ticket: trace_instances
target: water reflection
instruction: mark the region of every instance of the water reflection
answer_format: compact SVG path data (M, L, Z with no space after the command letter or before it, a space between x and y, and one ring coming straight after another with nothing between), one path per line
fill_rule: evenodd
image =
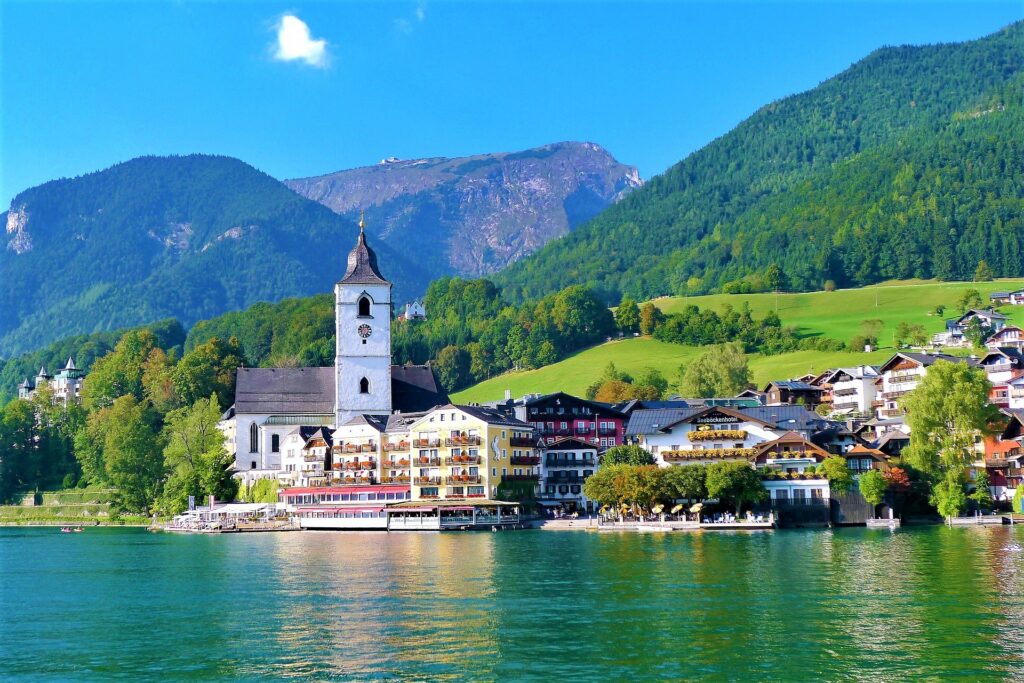
M36 531L0 530L0 625L3 678L241 679L356 680L399 678L423 680L652 680L714 678L759 680L1012 679L1024 668L1024 528L932 528L915 529L653 534L551 532L433 534L309 533L184 537L109 530L65 539Z

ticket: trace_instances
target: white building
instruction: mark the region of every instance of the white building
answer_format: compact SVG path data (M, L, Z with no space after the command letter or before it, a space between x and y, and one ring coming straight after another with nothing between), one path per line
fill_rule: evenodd
M899 417L904 413L900 405L900 399L915 388L927 372L929 367L939 361L956 363L961 362L974 363L968 359L944 354L928 354L905 352L898 352L879 368L881 382L879 398L881 402L877 410L879 418Z
M877 390L878 368L870 365L863 365L847 368L839 368L832 371L822 380L831 387L833 412L841 414L866 414L873 413Z
M44 364L34 378L27 378L18 385L18 395L19 399L31 400L35 395L37 390L43 386L48 386L52 393L52 401L56 403L81 402L81 390L84 383L85 372L77 368L72 357L69 357L65 366L54 375L49 375Z
M569 437L557 440L543 448L540 463L540 477L538 502L545 507L558 507L567 512L581 512L592 513L596 511L595 504L583 494L583 483L598 470L598 446L581 439Z
M1019 350L1024 350L1024 330L1015 326L1006 326L989 337L985 343L986 347L990 349L1005 348L1015 348Z
M1000 331L1006 325L1007 317L993 310L986 310L972 309L957 318L946 320L946 331L933 335L932 341L935 346L964 347L971 345L971 341L967 336L967 332L972 324L978 324L990 334Z

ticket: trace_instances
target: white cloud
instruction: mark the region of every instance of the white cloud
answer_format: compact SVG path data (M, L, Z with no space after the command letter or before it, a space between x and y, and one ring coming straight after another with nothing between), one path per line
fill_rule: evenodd
M276 25L277 37L274 59L280 61L302 61L311 66L325 69L328 65L327 40L323 39L313 39L308 25L296 16L292 14L284 14Z
M426 18L426 2L419 2L410 17L401 17L394 20L394 26L397 31L402 34L407 35L411 34L414 30L415 24L424 22Z

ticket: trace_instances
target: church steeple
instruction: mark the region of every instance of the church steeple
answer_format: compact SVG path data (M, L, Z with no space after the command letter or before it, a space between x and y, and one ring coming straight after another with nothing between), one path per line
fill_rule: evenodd
M376 253L366 244L364 215L361 210L359 225L360 230L356 245L348 255L346 272L340 281L341 284L389 284L380 272L377 263Z

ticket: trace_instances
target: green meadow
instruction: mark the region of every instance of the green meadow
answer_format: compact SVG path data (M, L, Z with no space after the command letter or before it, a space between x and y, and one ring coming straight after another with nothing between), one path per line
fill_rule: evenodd
M691 304L720 310L726 303L738 309L747 301L756 318L776 309L784 325L797 327L801 336L819 335L846 341L860 333L861 321L880 318L884 324L880 337L882 348L870 353L848 352L799 351L773 356L750 355L750 365L756 382L761 385L772 379L784 379L832 367L882 363L892 354L892 335L899 322L923 324L929 333L942 331L945 318L954 316L957 301L966 289L976 288L986 301L990 292L1024 287L1024 280L975 283L898 282L857 289L791 294L712 295L696 297L665 297L653 302L668 314ZM580 352L557 363L534 370L506 373L453 394L453 400L464 403L497 400L509 389L515 397L528 393L545 393L560 391L581 395L600 375L609 362L614 362L618 369L635 374L647 368L659 369L672 383L677 379L679 368L702 352L702 348L667 343L649 338L631 338L612 341ZM1014 323L1024 325L1024 306L1002 308ZM944 316L934 316L934 309L941 304L947 308Z

